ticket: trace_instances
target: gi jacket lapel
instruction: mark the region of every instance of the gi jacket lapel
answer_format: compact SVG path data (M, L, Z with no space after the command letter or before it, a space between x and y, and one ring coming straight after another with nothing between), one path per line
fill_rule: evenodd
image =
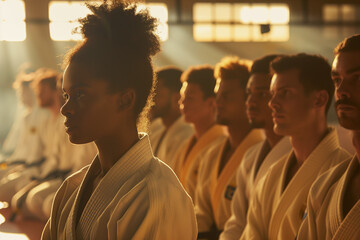
M278 239L278 233L285 218L289 218L294 225L295 228L300 226L303 215L306 209L306 200L310 187L314 181L323 171L327 170L330 166L336 162L339 162L339 155L335 153L341 149L337 138L336 132L332 129L317 146L311 153L287 185L285 189L284 188L287 170L289 167L290 161L293 156L293 151L292 151L282 169L280 177L281 184L278 185L277 192L274 198L280 200L275 204L276 208L275 208L270 222L269 233L270 239ZM291 213L296 214L293 216L287 216ZM292 229L297 231L299 229Z
M94 227L94 223L104 211L122 186L132 176L145 164L150 161L153 157L148 137L146 136L139 140L128 152L124 154L106 174L102 179L94 190L91 196L85 206L76 228L76 235L80 236L84 239L91 239L91 231ZM98 157L96 157L89 170L82 184L74 205L74 209L72 209L71 224L71 230L75 229L76 210L78 209L80 198L83 192L87 182L93 173L97 172L100 165Z

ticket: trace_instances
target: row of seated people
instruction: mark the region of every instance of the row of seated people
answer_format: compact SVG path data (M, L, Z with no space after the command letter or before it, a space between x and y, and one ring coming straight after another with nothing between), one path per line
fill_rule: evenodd
M38 201L52 181L58 181L47 195L54 199L50 213L42 219L50 217L43 231L42 239L300 239L359 239L358 212L358 160L340 146L336 130L327 124L327 114L334 95L337 115L342 126L354 132L353 142L358 150L359 104L357 92L359 85L360 35L347 39L336 48L333 68L322 56L305 54L267 56L251 62L232 57L224 59L213 68L209 66L194 67L183 73L177 67L157 70L155 105L151 113L153 120L148 139L146 134L138 135L136 124L141 111L147 103L153 79L151 58L160 48L153 34L154 28L153 20L143 12L137 13L136 7L120 3L114 4L104 3L91 9L95 13L82 20L82 29L86 40L71 51L67 59L62 88L66 100L61 110L69 138L60 138L65 132L62 124L57 135L54 130L39 135L43 145L53 142L48 154L44 149L45 160L36 166L37 175L28 173L34 169L21 162L22 171L13 170L9 157L4 163L4 175L0 186L2 201L11 201L11 207L23 214L30 213L32 198L43 208L46 202ZM57 95L52 98L54 105L41 104L41 97L48 98L50 93L41 91L51 87L36 77L33 82L39 105L50 109L50 120L58 116L61 104ZM76 148L69 141L78 145L95 141L99 154L84 150L79 155L67 150L62 158L62 148L67 145ZM44 124L39 127L39 132L53 129ZM77 170L92 160L90 164L68 177L69 173Z
M22 113L19 117L19 122L13 131L17 131L18 135L16 140L11 140L15 143L12 151L4 151L1 157L0 184L0 201L9 202L14 213L13 218L19 213L26 217L39 219L45 221L50 217L51 204L56 191L67 176L88 164L96 154L96 148L94 144L78 145L71 144L65 131L63 126L64 118L60 113L60 108L63 103L62 95L59 87L61 84L61 75L55 71L50 69L40 68L35 72L27 73L21 71L15 80L14 85L23 108Z
M157 71L157 89L152 116L154 118L150 127L150 137L155 155L162 159L174 170L183 186L194 202L199 239L295 239L302 223L304 229L298 237L304 239L314 239L317 233L320 239L330 239L336 232L340 221L335 229L327 229L328 226L317 226L323 230L307 229L310 220L302 221L314 207L307 209L307 198L311 186L323 173L335 171L337 175L345 171L355 150L353 146L349 145L350 133L345 131L343 127L328 126L327 115L334 93L334 84L331 79L333 74L339 74L335 63L333 71L326 59L320 56L304 54L290 55L268 55L256 60L252 63L233 57L225 58L213 68L207 65L192 67L183 73L177 67L167 67ZM341 103L342 93L335 93L336 106ZM348 235L357 240L356 230L352 230ZM316 224L318 220L316 215L310 224ZM341 124L341 110L336 109ZM343 51L340 44L337 56ZM340 145L338 133L343 137ZM354 167L358 164L357 160L353 160ZM308 199L318 204L318 200ZM322 207L317 205L315 211ZM339 179L335 178L332 183Z

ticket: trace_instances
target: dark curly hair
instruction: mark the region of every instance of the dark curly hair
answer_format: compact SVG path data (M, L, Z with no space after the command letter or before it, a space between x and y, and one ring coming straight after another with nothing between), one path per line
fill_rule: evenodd
M154 55L160 50L160 43L155 31L157 24L157 20L149 15L147 10L138 11L137 4L118 0L105 1L100 5L96 5L86 4L92 13L79 20L81 25L80 30L84 38L84 40L68 52L64 61L63 66L67 66L70 62L76 62L86 67L93 77L106 80L109 84L109 92L122 91L128 89L134 89L136 93L136 100L134 112L137 119L138 123L145 119L141 118L147 115L147 111L152 101L154 82L154 73L151 58Z

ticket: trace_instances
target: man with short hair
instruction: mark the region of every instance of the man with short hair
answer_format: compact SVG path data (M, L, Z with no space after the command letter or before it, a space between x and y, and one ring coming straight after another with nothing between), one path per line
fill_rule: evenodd
M239 239L246 224L246 215L253 190L256 186L258 182L266 173L270 166L291 150L289 138L278 135L274 132L271 110L267 104L271 97L269 89L272 75L270 72L270 62L279 55L268 55L254 61L251 69L251 73L249 81L247 85L247 91L246 110L250 125L254 128L263 129L266 139L252 146L245 154L237 171L236 181L237 187L232 202L232 215L226 223L225 228L220 237L221 240L230 239Z
M42 125L39 129L40 140L43 147L38 159L37 160L38 164L32 164L23 171L12 172L3 177L0 181L0 201L5 201L10 202L14 194L31 182L32 177L36 177L45 176L57 165L53 158L49 158L54 148L54 140L60 129L64 130L62 126L63 119L59 117L60 115L60 107L61 105L59 92L56 86L59 74L52 70L43 68L37 70L35 79L32 83L37 101L38 105L49 110L51 114L42 124ZM43 161L39 161L41 157Z
M281 57L272 62L271 66L274 73L270 88L272 95L269 105L271 107L274 124L274 132L280 135L289 136L292 146L292 151L274 164L259 182L252 197L247 217L247 224L240 239L294 239L300 226L306 207L306 201L310 187L317 177L333 166L346 159L350 155L340 147L335 129L328 128L326 115L330 105L334 89L331 80L330 72L331 68L327 61L322 56L303 54Z
M195 195L195 209L198 225L199 233L198 238L210 238L217 239L218 235L222 230L226 221L231 215L231 202L236 186L235 176L237 167L238 167L245 152L253 145L264 139L260 130L252 130L247 118L245 109L246 91L246 87L249 77L249 68L248 64L234 57L227 57L215 66L215 77L217 80L216 93L217 123L226 126L229 136L212 147L204 155L199 171L198 183Z
M180 91L182 84L180 79L182 72L179 68L169 66L159 69L156 74L157 78L157 84L155 88L155 96L154 100L155 104L152 113L154 118L160 117L164 127L162 130L156 132L150 137L154 153L154 155L166 163L174 170L175 164L175 156L181 144L193 134L193 127L185 121L181 114L179 107Z
M203 66L192 67L182 74L181 78L183 85L181 91L180 108L184 117L185 121L192 124L196 132L186 141L184 143L177 153L174 172L178 175L179 179L190 196L194 199L197 182L198 170L200 164L203 158L203 153L212 145L224 138L226 133L224 128L216 123L216 101L214 89L216 82L214 75L214 69L210 66L205 65Z
M320 177L313 185L310 191L307 203L307 215L299 231L297 239L351 239L355 240L360 239L360 230L359 226L360 216L359 212L360 202L360 169L359 165L360 153L360 45L360 35L354 35L343 40L334 50L335 58L332 67L332 77L335 88L335 102L336 112L341 126L352 131L353 137L353 142L356 152L353 157L331 169Z

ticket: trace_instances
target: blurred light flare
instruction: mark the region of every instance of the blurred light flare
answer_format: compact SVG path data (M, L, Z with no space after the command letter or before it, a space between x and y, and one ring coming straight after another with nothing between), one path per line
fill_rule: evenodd
M73 31L81 25L77 21L80 17L81 19L92 12L86 7L84 2L76 1L68 2L70 1L52 1L49 3L50 35L51 39L57 41L82 40L82 35ZM155 33L159 36L160 40L165 41L168 39L169 31L167 22L168 20L168 11L167 7L165 3L139 3L138 7L138 11L148 9L150 15L158 19L158 26ZM97 1L93 1L90 3L100 4L101 2Z
M0 3L0 41L24 41L26 38L25 11L25 6L24 1L20 0L1 0Z

